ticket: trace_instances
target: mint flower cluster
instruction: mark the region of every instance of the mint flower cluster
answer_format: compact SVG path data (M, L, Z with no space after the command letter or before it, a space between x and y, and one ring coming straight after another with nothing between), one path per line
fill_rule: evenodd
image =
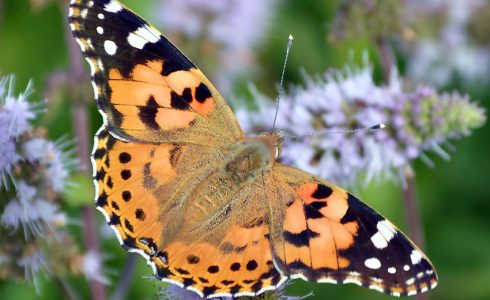
M29 281L38 290L37 276L41 273L51 276L61 276L65 273L79 274L107 281L100 273L94 274L93 267L87 269L87 265L94 266L93 254L84 254L80 252L74 238L67 230L67 225L76 224L61 208L62 203L60 195L68 185L69 174L76 162L68 149L71 143L65 138L54 142L48 139L44 129L35 127L31 124L42 110L43 103L32 103L28 100L32 91L32 84L28 85L25 91L14 96L14 78L10 76L0 78L0 279L11 278Z
M281 156L283 162L328 179L338 184L351 185L359 182L360 176L364 177L365 183L383 176L404 184L404 173L413 161L419 158L432 165L429 153L433 152L445 158L449 156L445 148L449 139L467 135L485 122L485 111L475 103L469 101L468 97L455 93L438 93L432 86L411 84L403 80L394 69L387 85L379 85L374 82L372 68L367 64L361 68L347 68L343 71L329 71L322 77L316 79L306 75L304 86L296 86L281 99L277 120L276 128L284 130L293 138L286 141ZM253 90L258 110L251 113L242 107L238 109L237 116L245 131L258 133L272 129L270 121L274 113L273 101ZM372 131L345 132L351 129L369 127L378 124L386 124L386 129ZM325 134L326 130L335 133Z

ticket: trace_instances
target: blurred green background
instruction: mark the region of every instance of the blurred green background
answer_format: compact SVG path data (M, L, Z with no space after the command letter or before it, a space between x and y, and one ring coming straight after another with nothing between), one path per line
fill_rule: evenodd
M415 162L417 193L419 197L421 215L425 232L426 251L437 269L440 280L439 286L429 294L432 299L490 299L490 128L486 126L475 131L473 135L453 142L457 149L449 162L435 156L436 167L432 169L419 162ZM0 74L16 74L18 91L22 90L30 79L34 80L35 93L32 99L43 99L49 96L46 114L41 119L40 124L48 129L50 137L57 138L63 135L73 136L71 115L74 101L72 92L59 92L57 75L69 68L68 39L72 37L67 31L67 10L62 1L0 0ZM281 71L288 34L294 34L295 40L285 78L286 83L301 83L301 69L310 74L322 73L330 67L343 67L349 60L349 52L358 53L368 49L378 79L382 80L379 57L368 37L350 37L334 43L330 40L333 19L341 1L296 0L282 0L275 8L274 17L262 42L253 51L257 57L256 72L238 82L235 89L239 96L248 80L253 82L263 91L273 97ZM400 188L391 183L377 183L357 192L361 198L406 231L406 224ZM290 295L302 295L312 291L316 295L310 299L390 299L377 292L351 285L319 285L298 280L287 288ZM0 299L62 299L62 294L50 280L41 275L41 292L38 296L31 286L20 282L0 281ZM143 277L151 275L151 269L140 259L126 299L154 299L160 283ZM470 96L488 110L490 91L490 77L481 77L470 85L456 79L440 87L441 90L457 90ZM101 240L112 282L117 282L127 255L113 237ZM121 1L147 19L156 22L160 16L153 10L158 1ZM206 74L215 72L204 61L210 58L197 55L176 42ZM68 278L85 300L91 296L86 281L79 278ZM92 134L100 125L102 120L93 103L89 103ZM407 58L401 50L396 56L402 75L406 70ZM75 218L79 217L77 206L67 204L64 208ZM73 225L70 229L82 240L81 227ZM92 92L88 81L83 83L90 97ZM92 191L87 191L87 201L92 201ZM103 222L102 214L97 213L98 221ZM480 24L488 24L488 19L482 19ZM360 61L360 55L355 56L354 61ZM159 26L164 34L166 28Z

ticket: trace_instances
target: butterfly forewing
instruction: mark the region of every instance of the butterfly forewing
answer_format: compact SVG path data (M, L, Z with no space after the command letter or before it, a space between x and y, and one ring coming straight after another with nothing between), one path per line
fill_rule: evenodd
M339 283L353 283L396 296L412 295L429 290L437 285L437 276L432 265L428 259L412 242L391 223L352 195L326 181L299 170L277 164L274 168L274 176L280 181L286 182L295 192L298 197L288 203L283 223L283 237L274 248L279 268L291 277L320 282Z
M194 64L157 30L117 1L97 0L73 0L70 5L70 26L90 66L95 95L99 109L106 120L106 125L112 134L122 139L155 142L190 142L206 145L215 144L225 144L243 137L241 129L227 104L211 83Z

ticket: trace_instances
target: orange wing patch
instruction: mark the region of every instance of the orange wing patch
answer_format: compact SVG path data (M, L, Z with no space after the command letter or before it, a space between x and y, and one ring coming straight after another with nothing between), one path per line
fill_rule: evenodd
M253 296L267 290L271 290L282 284L287 279L279 274L274 267L270 246L267 224L260 223L250 226L244 226L234 225L220 244L217 246L205 241L199 241L194 243L176 242L172 243L162 251L161 255L150 258L156 267L156 275L164 281L168 281L194 291L203 297L224 296Z
M314 277L314 270L325 268L336 270L347 268L350 263L348 258L340 256L339 251L349 248L354 242L354 237L358 229L358 225L355 221L342 224L341 220L348 208L345 192L333 190L326 186L315 183L306 183L297 188L296 193L299 197L288 205L283 226L285 243L283 251L278 251L278 256L282 261L287 273L301 276Z
M108 222L115 230L121 243L124 247L141 249L148 255L156 252L156 246L160 244L163 229L158 214L158 210L154 209L159 203L158 199L150 192L152 186L156 186L156 182L150 182L158 180L158 184L162 184L174 178L176 174L172 166L171 155L172 145L135 144L123 142L112 137L106 129L101 129L97 135L92 158L94 163L95 179L97 190L97 198L96 202L97 208L103 212ZM159 175L156 180L155 175Z

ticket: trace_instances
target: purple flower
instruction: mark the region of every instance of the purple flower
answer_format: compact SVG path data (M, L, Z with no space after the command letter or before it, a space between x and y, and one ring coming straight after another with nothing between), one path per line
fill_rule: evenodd
M8 187L8 182L9 178L13 178L11 173L13 165L17 163L20 158L16 151L16 145L14 141L6 135L6 132L2 130L4 127L0 124L0 187L3 186ZM0 123L2 122L0 118ZM0 114L1 119L1 113Z
M8 180L12 178L12 168L21 158L16 150L16 140L31 127L29 122L36 116L32 106L27 100L33 86L29 83L24 93L22 93L17 97L13 97L14 81L13 76L0 78L0 184L8 189Z
M32 90L32 84L30 81L25 91L17 97L12 96L13 91L14 81L13 75L9 77L3 78L0 82L0 86L4 86L0 90L0 125L7 127L1 129L6 131L8 136L14 138L18 137L31 127L29 122L34 119L36 115L31 104L27 100ZM8 88L4 87L8 84Z
M57 205L47 201L39 197L38 192L34 187L27 184L23 181L18 181L16 185L17 193L17 198L10 200L5 207L0 219L3 224L14 231L18 230L19 226L22 226L25 238L29 239L33 236L43 236L46 228L50 226L55 220L59 220L62 216Z
M35 251L32 253L25 253L17 262L18 266L24 269L25 280L33 283L37 293L39 294L39 285L37 281L37 274L42 271L46 272L48 269L45 255L42 252L33 250Z
M282 98L275 127L289 132L290 139L286 140L282 154L282 161L343 185L350 185L358 181L360 174L364 175L365 183L383 176L404 182L401 172L414 160L421 157L428 159L424 152L433 151L442 156L448 156L440 145L452 138L469 134L471 130L482 125L485 121L484 111L468 99L456 93L446 94L439 94L432 88L424 85L410 86L403 81L394 70L389 83L385 87L375 84L370 66L359 69L348 68L342 72L329 72L321 79L314 79L305 75L305 86L294 88ZM268 101L256 91L251 91L258 100L258 112L245 112L242 107L236 114L245 131L258 132L271 130L270 120L274 113L273 101ZM355 133L346 130L369 127L381 123L387 124L387 129L375 131L359 131Z
M65 144L62 142L56 143L40 138L34 138L29 140L23 144L23 155L27 161L32 163L36 162L40 164L44 169L45 174L44 179L45 183L56 192L59 192L63 191L67 181L69 173L69 167L74 163L71 159L68 153L62 152Z
M61 230L67 222L67 216L59 210L59 192L63 191L67 182L70 166L74 163L67 148L70 144L64 139L54 142L47 140L43 135L44 130L34 129L31 124L41 105L27 101L31 91L31 83L27 87L25 92L13 97L13 77L0 78L0 232L10 235L0 246L1 259L0 272L14 278L25 272L25 280L33 282L37 291L37 274L42 271L60 273L48 275L60 275L73 270L73 260L79 257L74 241L67 233ZM56 262L56 268L49 268L52 261Z
M84 255L81 268L82 272L88 280L94 280L99 282L103 284L109 284L110 282L109 278L104 274L103 266L103 262L100 254L92 251L89 251Z

